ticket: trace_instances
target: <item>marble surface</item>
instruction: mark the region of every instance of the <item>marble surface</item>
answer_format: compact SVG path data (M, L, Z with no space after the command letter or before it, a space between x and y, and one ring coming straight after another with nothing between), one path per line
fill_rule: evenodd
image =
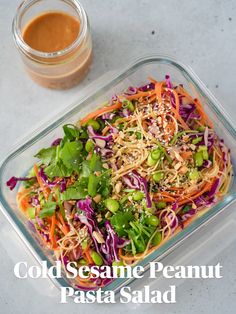
M134 57L149 53L164 53L172 55L191 66L203 81L222 103L234 122L236 118L235 101L236 97L235 80L236 56L236 2L232 0L179 1L175 0L164 1L136 0L105 0L101 1L89 0L81 0L89 16L93 33L94 59L92 70L82 84L68 91L53 91L44 89L34 84L25 74L21 61L13 43L11 31L11 24L16 8L20 2L15 0L0 0L0 119L0 159L4 158L14 143L40 123L41 119L47 119L80 97L82 88L107 72L121 67ZM215 231L216 239L203 250L199 249L196 259L190 262L201 263L203 260L210 264L215 264L220 261L224 268L223 278L219 280L188 280L180 284L177 293L177 303L173 305L85 305L73 304L72 300L68 304L60 305L58 292L48 280L20 280L15 278L13 272L14 263L19 259L35 263L2 214L0 212L0 313L85 313L95 312L120 314L123 310L137 313L156 313L160 311L164 313L236 313L236 243L233 228L223 229L222 233ZM187 243L191 248L196 247L197 236ZM172 254L169 261L178 260L179 256L177 252ZM186 252L186 246L183 250L183 257ZM230 221L236 221L234 216ZM151 283L155 286L159 283Z

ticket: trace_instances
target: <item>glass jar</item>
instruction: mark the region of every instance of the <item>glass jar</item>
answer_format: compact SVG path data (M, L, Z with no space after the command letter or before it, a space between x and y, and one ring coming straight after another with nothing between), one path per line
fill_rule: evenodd
M15 43L21 56L27 71L33 80L37 83L45 87L55 89L64 89L69 88L79 83L85 76L88 72L92 61L92 44L90 28L87 16L85 11L81 5L77 0L26 0L18 7L17 12L13 21L13 35ZM65 49L53 52L44 52L33 49L23 40L23 33L28 23L36 17L49 12L55 12L53 11L67 13L80 21L80 29L76 40L67 47Z

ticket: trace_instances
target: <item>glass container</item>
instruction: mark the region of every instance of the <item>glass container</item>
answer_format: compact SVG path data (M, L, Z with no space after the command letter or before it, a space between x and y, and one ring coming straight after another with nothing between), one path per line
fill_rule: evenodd
M147 77L151 76L158 80L162 80L166 74L170 75L172 81L178 84L182 84L193 96L201 99L204 109L213 122L215 130L219 137L224 139L226 146L231 149L232 162L234 169L236 161L236 132L229 118L220 104L191 69L183 64L170 57L154 55L139 58L115 74L108 74L105 78L101 78L99 82L92 83L86 90L84 98L65 109L51 122L44 125L27 137L27 140L18 144L3 162L0 168L0 206L3 212L32 253L38 261L46 260L49 267L53 265L55 261L52 251L45 249L40 239L29 227L27 219L17 207L16 199L17 187L14 191L10 191L5 182L13 175L19 177L25 174L35 161L33 157L38 150L51 144L54 139L63 136L62 125L68 123L75 123L89 112L94 110L101 104L115 94L119 94L129 86L139 86L144 85L147 81ZM139 263L147 270L151 261L159 261L181 244L192 234L207 223L224 210L236 200L236 181L233 176L233 181L230 189L223 199L213 206L201 216L195 220L180 232L172 237L159 248ZM123 279L119 278L114 281L103 289L118 292L122 286L129 284L133 279ZM72 285L68 278L64 277L60 279L52 279L56 286L61 287L66 287ZM212 228L212 224L208 226Z

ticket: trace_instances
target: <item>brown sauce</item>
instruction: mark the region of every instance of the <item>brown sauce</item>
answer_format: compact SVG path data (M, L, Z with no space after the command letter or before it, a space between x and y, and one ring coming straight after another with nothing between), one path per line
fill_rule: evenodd
M27 71L35 82L45 87L56 89L66 89L78 84L86 75L88 73L92 60L92 45L90 32L87 32L86 34L79 43L74 45L69 52L48 58L47 57L43 58L32 53L30 58L24 57L25 64ZM33 49L44 53L57 52L69 47L76 40L79 35L81 26L79 19L66 13L59 11L49 11L35 17L27 23L22 32L23 40Z
M26 26L23 32L23 38L26 43L32 48L39 51L44 52L54 52L62 50L71 45L75 41L79 34L80 28L80 21L71 15L63 12L51 11L53 12L46 12L36 17L29 22Z

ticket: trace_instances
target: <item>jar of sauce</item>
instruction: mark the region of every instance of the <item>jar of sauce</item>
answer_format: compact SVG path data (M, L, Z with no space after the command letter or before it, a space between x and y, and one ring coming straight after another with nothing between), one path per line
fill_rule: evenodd
M88 72L92 61L92 45L90 28L87 16L81 4L76 0L25 0L19 7L13 22L13 35L15 43L20 53L27 71L33 80L42 86L54 89L64 89L69 88L79 83L85 76Z

